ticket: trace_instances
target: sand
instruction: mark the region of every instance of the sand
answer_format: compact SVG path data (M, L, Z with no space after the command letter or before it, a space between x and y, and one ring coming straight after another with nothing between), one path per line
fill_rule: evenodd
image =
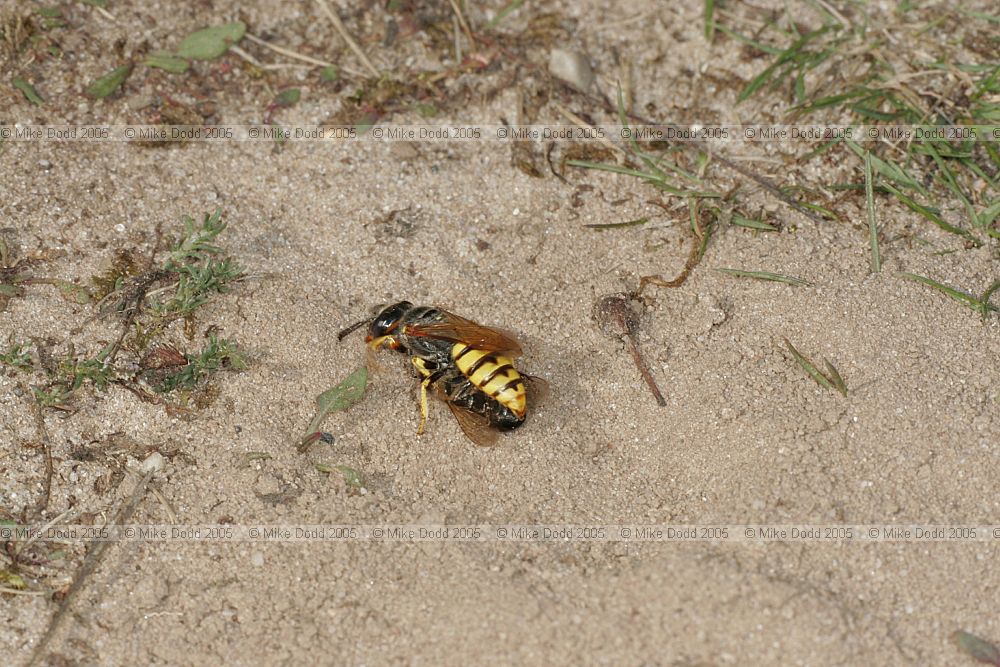
M676 275L688 255L687 209L632 178L576 170L534 179L512 165L509 144L483 141L447 143L196 143L158 149L125 143L20 142L2 145L3 231L21 256L47 249L65 253L33 272L85 284L127 246L149 253L158 227L176 235L182 217L220 210L230 225L219 242L254 274L198 317L196 342L170 331L179 345L195 346L211 324L245 351L250 368L218 377L215 402L183 419L118 387L82 390L75 415L44 414L55 469L45 519L72 509L98 523L108 520L136 486L132 475L101 495L94 481L157 450L167 461L135 512L136 523L220 524L989 524L997 514L999 324L896 274L906 270L977 291L996 278L996 245L972 249L886 199L883 273L870 272L863 207L845 202L846 222L814 223L746 183L746 200L784 229L779 234L720 227L704 259L681 288L648 290L638 341L667 400L657 406L621 342L604 336L590 317L600 295L634 289L641 274ZM967 664L947 639L959 627L997 639L995 546L988 542L820 543L788 540L763 543L493 542L294 543L132 542L111 545L43 653L48 664L629 664L712 665ZM366 362L362 335L337 342L336 333L378 304L400 299L434 304L519 334L526 350L520 366L548 381L551 395L522 428L488 449L473 447L443 405L433 403L426 435L416 438L415 382L404 358L382 355L363 402L323 422L336 441L300 455L294 447L314 413L314 397ZM0 120L43 123L141 120L149 98L168 93L185 103L212 96L216 122L257 122L282 83L303 88L303 101L280 115L283 123L319 123L337 116L340 94L289 72L254 79L235 56L197 67L197 78L130 78L121 97L93 103L73 93L115 64L104 46L144 28L155 49L216 18L236 18L236 4L186 9L154 22L153 9L109 4L116 22L74 7L63 80L51 69L45 95L59 101L38 110L5 85ZM557 10L576 19L574 41L590 51L603 92L617 76L613 50L630 57L638 81L637 109L683 123L708 110L721 122L758 121L764 110L733 105L734 93L690 73L712 70L750 78L761 61L742 61L733 42L707 46L696 8L605 29L597 2ZM45 466L24 374L0 372L0 508L15 517L39 499ZM0 339L64 338L95 311L62 299L51 286L32 286L0 315ZM0 651L25 665L59 604L49 596L0 595ZM302 51L335 38L309 5L242 10L252 31ZM520 99L511 86L433 122L515 122ZM846 397L816 385L783 347L786 336L806 356L835 363L850 389ZM83 548L71 544L62 558L33 568L32 589L66 588L82 562ZM114 319L91 321L73 341L92 354L117 335ZM809 287L738 279L713 268L763 269L803 278ZM389 51L367 43L384 67L420 55L420 43ZM342 14L353 29L381 29L375 6ZM314 463L349 466L365 475L364 493ZM600 232L583 226L642 218L647 226ZM743 145L737 152L774 160L777 149ZM782 176L780 162L746 162L766 175ZM91 460L73 459L80 446L102 452ZM399 112L392 122L425 122L414 113ZM648 2L628 10L629 17L658 9ZM840 162L819 160L817 169L847 170ZM721 190L735 182L712 166ZM100 34L97 45L85 44L80 32Z

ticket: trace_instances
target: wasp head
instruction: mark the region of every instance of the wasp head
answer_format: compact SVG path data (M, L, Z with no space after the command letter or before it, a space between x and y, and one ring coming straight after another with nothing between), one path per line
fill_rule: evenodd
M379 349L384 347L396 350L403 350L402 345L397 336L393 335L398 329L405 314L413 308L412 303L406 301L402 301L384 308L372 320L367 334L366 341L372 349Z

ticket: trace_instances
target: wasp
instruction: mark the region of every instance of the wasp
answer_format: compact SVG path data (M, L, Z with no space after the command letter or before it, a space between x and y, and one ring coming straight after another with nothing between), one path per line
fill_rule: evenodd
M422 434L428 417L428 391L432 388L445 400L466 436L479 446L495 445L499 432L515 429L524 423L528 408L528 385L541 390L542 380L518 373L513 362L522 352L520 343L510 334L486 327L437 307L415 306L406 300L382 308L371 320L364 320L341 332L340 339L363 325L368 324L366 340L370 352L389 349L408 355L421 380L420 389L421 419L417 434Z

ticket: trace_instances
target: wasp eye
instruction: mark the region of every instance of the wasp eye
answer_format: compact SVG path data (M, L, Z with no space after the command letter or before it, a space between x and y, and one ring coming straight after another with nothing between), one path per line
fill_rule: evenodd
M371 340L385 337L392 333L399 325L405 314L412 308L412 304L406 301L402 301L385 308L375 316L369 328L368 339Z

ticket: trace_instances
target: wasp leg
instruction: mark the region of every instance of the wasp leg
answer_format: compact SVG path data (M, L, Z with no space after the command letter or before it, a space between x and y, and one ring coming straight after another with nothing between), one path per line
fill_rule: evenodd
M418 371L424 378L420 386L420 403L421 419L417 433L418 436L423 434L429 411L427 397L427 391L430 386L444 375L445 369L433 371L427 362L417 357L412 357L412 362Z
M417 433L418 436L423 434L428 416L427 388L431 383L431 377L427 377L421 384L420 404L421 418Z

